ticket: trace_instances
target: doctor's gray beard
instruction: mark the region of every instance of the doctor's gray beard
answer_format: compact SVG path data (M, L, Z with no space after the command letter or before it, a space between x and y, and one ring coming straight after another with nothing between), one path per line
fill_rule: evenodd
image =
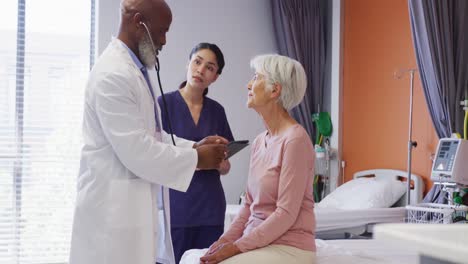
M150 39L147 34L145 34L143 39L138 43L139 54L143 64L148 68L152 68L155 67L156 61L155 52L153 48L153 46Z

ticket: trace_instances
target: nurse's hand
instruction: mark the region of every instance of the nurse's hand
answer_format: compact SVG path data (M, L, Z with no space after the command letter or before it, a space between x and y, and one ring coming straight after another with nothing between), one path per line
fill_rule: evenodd
M198 155L198 159L197 168L200 169L216 169L220 167L221 162L225 159L227 151L227 146L224 144L204 144L196 147L196 150Z
M240 249L234 244L232 242L228 242L221 245L218 250L211 254L209 253L210 251L207 252L207 254L200 258L200 263L207 264L213 264L221 262L224 260L241 253Z
M226 175L230 170L231 166L229 160L225 159L227 160L223 160L220 165L218 169L219 173L222 175Z
M219 136L208 136L197 142L193 145L193 148L196 148L202 145L211 144L221 144L226 145L228 144L228 140L223 137Z

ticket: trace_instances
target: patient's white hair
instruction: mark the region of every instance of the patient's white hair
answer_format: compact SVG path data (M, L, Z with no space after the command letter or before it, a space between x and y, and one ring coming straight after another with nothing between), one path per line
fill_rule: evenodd
M303 100L307 85L307 79L305 71L302 65L297 61L288 57L275 54L268 54L266 55L260 55L253 58L250 62L250 66L258 73L265 75L268 85L265 87L270 90L273 88L274 84L280 84L282 87L281 94L279 98L279 103L288 111L299 104Z

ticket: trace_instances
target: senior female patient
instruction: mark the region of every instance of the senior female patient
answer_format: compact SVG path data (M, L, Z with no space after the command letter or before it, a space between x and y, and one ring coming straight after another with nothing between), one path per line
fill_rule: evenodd
M245 204L228 230L212 245L204 256L199 259L203 263L283 263L315 263L315 225L313 193L314 154L313 145L306 131L288 114L288 110L299 104L304 97L306 86L306 76L301 63L287 57L278 55L264 55L253 58L251 65L255 72L253 79L248 84L248 97L247 106L255 110L261 117L267 130L257 136L252 146Z

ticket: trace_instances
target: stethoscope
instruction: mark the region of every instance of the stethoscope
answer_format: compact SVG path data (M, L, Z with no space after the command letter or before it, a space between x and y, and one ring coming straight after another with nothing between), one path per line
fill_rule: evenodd
M140 24L144 26L150 39L153 51L156 57L155 69L157 74L158 83L160 90L163 103L163 107L165 116L167 117L169 132L170 133L173 145L176 146L175 140L174 139L172 127L167 108L167 106L164 94L162 87L160 76L160 65L158 57L156 55L156 50L150 33L148 28L144 22L140 22ZM155 99L155 104L157 103Z

